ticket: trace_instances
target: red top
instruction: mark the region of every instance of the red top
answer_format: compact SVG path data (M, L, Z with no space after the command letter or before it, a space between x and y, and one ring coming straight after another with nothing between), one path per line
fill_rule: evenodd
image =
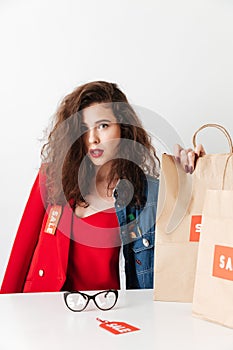
M119 234L119 226L115 211L113 208L93 214L84 218L80 218L73 214L73 227L72 238L70 242L70 248L66 282L63 287L63 290L83 290L81 291L90 290L120 289L119 268L119 253L121 244Z

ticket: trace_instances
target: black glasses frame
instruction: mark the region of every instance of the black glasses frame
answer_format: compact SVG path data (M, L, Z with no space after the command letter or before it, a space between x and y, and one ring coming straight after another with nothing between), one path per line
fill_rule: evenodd
M75 312L80 312L84 310L87 306L88 305L90 300L93 300L95 304L100 310L105 311L112 309L115 305L118 299L118 290L112 289L107 290L101 291L93 295L89 295L83 292L77 291L64 292L64 298L66 306L72 311ZM85 300L86 298L87 300L85 305L82 309L78 310L75 310L70 307L67 301L68 296L72 294L79 294L83 296ZM105 293L110 293L110 292L115 294L115 301L111 307L107 308L101 308L96 301L95 297L96 298L99 295Z

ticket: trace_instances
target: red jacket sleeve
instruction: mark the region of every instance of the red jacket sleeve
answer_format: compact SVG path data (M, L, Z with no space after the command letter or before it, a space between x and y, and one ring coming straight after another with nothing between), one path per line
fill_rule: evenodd
M33 185L33 186L22 217L15 239L1 287L1 293L17 293L22 292L25 280L30 264L34 252L39 236L46 208L46 194L45 177L40 170Z

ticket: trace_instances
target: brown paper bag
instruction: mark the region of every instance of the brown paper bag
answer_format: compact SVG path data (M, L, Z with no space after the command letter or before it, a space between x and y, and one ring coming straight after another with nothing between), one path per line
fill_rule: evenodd
M208 154L198 159L195 170L192 175L186 174L177 162L172 155L163 154L161 164L161 173L160 186L158 198L158 206L156 228L155 259L154 264L154 300L188 302L192 302L197 258L198 246L201 224L201 219L202 211L206 190L211 189L221 189L225 167L229 154ZM193 136L193 144L196 145L196 136L199 131L207 127L215 127L221 130L226 135L230 148L230 152L232 152L232 142L229 134L222 126L215 124L207 124L198 129ZM226 177L225 188L229 189L233 189L233 172ZM229 162L233 162L231 158Z
M203 223L199 245L195 283L193 301L193 315L233 328L233 191L222 190L209 190L206 194L205 202L203 210ZM231 172L233 172L232 162L231 164Z

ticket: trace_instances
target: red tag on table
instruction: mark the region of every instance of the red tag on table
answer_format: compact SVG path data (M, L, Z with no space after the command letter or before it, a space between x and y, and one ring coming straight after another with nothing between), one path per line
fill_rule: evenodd
M121 334L129 333L135 331L140 330L140 329L127 323L123 322L114 321L100 320L98 317L97 320L101 322L100 327L116 335Z

